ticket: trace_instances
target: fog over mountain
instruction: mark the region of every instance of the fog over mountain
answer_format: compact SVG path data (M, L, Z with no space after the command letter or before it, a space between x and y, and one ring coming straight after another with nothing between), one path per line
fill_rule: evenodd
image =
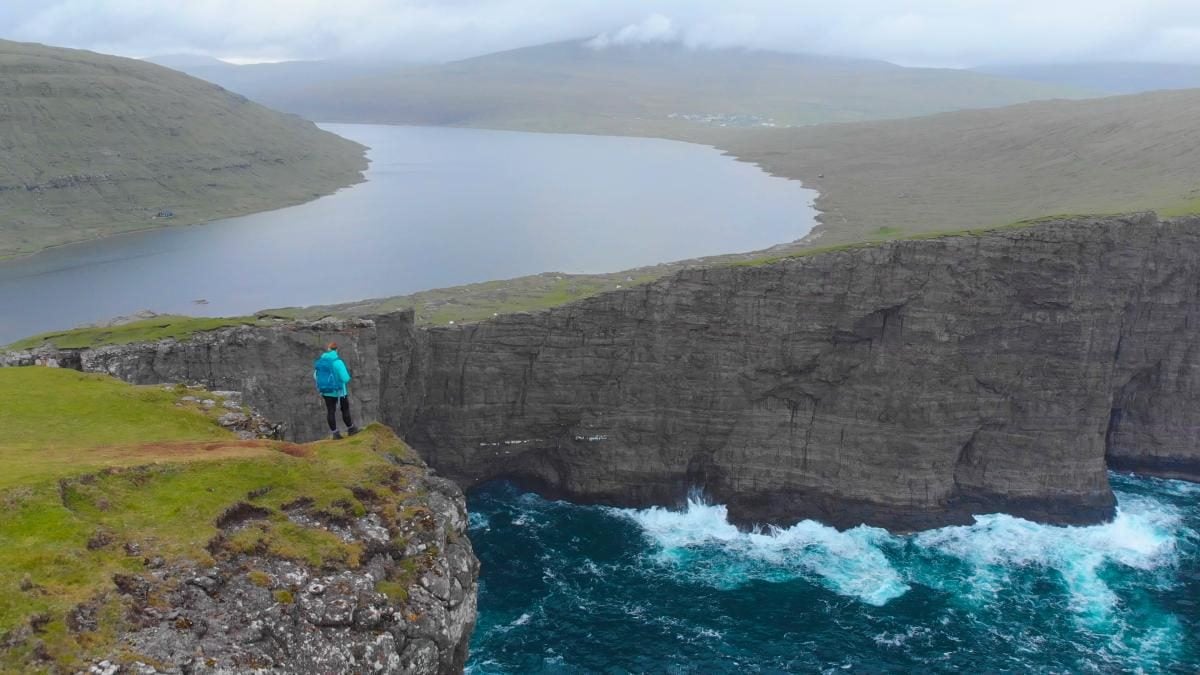
M916 116L952 110L993 107L1034 100L1089 97L1099 92L952 69L905 68L885 62L733 48L694 51L678 44L633 42L619 35L528 47L440 65L418 66L371 73L335 62L295 62L275 64L180 67L188 73L224 86L270 107L322 121L464 126L523 130L677 137L683 130L720 127L776 127Z
M615 44L674 42L693 47L744 47L886 60L906 65L961 67L982 64L1097 62L1107 61L1200 63L1200 5L1192 0L983 0L977 2L852 0L836 3L796 2L789 0L576 0L384 0L212 0L190 3L165 3L154 0L6 0L0 7L0 37L91 49L135 57L179 53L207 55L242 61L337 59L349 58L394 61L447 61L531 45L590 37L596 49Z

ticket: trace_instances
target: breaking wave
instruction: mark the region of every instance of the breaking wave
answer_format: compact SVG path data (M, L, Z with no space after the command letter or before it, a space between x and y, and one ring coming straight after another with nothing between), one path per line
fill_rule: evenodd
M471 536L484 563L478 627L472 649L472 672L728 672L766 670L908 670L1053 671L1171 670L1200 660L1200 486L1177 482L1112 476L1119 504L1114 521L1089 527L1052 527L1005 515L979 515L973 524L898 536L870 526L840 531L813 521L748 533L730 525L725 507L694 496L683 510L586 507L549 501L499 485L472 496Z
M905 594L914 582L960 594L983 603L1011 587L1011 571L1032 566L1055 572L1071 593L1071 609L1089 619L1105 619L1118 600L1101 575L1108 565L1143 570L1172 569L1178 564L1178 542L1183 535L1180 511L1157 500L1126 494L1111 523L1081 527L1045 525L1002 514L977 516L975 524L936 529L909 536L895 536L880 528L862 526L843 531L807 519L791 527L742 532L728 521L726 506L709 504L694 494L681 512L656 507L644 510L612 509L637 523L655 546L654 561L673 567L686 577L722 588L734 588L750 580L783 581L799 577L811 578L840 594L878 607ZM946 576L932 557L950 557L970 566L966 577ZM899 553L909 545L919 550L902 571L894 566L888 552Z
M767 531L743 532L728 522L726 506L707 504L694 495L683 512L654 508L643 510L614 510L637 523L655 544L654 560L674 568L687 577L724 589L735 588L750 580L783 581L800 577L813 579L837 593L878 607L904 594L909 588L878 544L890 535L879 528L859 527L845 532L811 521L804 521L786 529L772 528Z

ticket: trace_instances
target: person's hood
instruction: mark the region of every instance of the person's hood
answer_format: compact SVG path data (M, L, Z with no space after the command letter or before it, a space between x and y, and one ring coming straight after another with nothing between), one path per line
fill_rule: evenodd
M323 359L335 359L339 358L337 350L329 350L322 354L320 358Z

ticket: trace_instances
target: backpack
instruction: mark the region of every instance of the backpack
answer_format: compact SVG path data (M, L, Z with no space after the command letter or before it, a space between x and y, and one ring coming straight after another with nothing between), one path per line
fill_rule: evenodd
M318 358L314 363L317 389L322 393L328 392L332 393L340 391L343 384L335 369L334 364L335 359Z

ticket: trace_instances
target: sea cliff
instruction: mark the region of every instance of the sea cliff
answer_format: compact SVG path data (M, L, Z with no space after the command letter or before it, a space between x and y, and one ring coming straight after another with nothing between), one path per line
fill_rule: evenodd
M322 412L311 386L311 363L323 341L337 339L356 379L350 387L356 414L390 424L432 467L467 488L498 477L573 500L635 506L679 503L696 487L725 504L737 522L785 524L809 517L843 527L865 522L897 529L917 529L969 521L972 514L998 511L1054 523L1092 523L1110 518L1114 505L1107 468L1200 480L1200 353L1194 348L1200 324L1200 219L1159 220L1153 213L1121 217L1072 219L998 230L835 250L754 264L690 269L646 285L611 292L553 309L457 326L417 327L408 311L365 319L222 329L181 340L70 351L45 350L7 355L9 364L50 361L135 382L188 381L245 392L248 402L286 424L289 437L302 441L322 434Z
M234 393L181 385L132 386L105 376L50 368L0 368L0 421L8 431L0 446L0 612L0 672L181 673L456 673L462 671L475 622L479 565L467 535L467 511L462 492L453 482L434 475L412 450L381 424L372 424L350 438L299 445L270 438L275 428Z

